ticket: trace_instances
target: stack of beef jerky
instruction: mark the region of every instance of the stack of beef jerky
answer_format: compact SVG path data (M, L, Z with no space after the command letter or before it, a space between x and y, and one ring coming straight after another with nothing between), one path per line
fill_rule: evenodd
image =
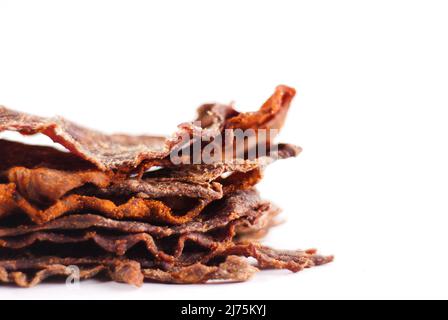
M211 163L189 161L173 162L172 154L186 154L190 161L193 156L188 153L198 142L201 150L205 148L203 141L210 141L230 130L242 130L281 129L295 90L285 86L279 86L258 112L240 113L230 105L210 104L199 107L197 121L181 124L178 131L169 138L152 136L108 135L82 127L61 118L46 118L30 115L0 107L0 131L15 131L25 135L44 134L70 152L56 148L31 145L0 139L0 283L9 283L25 287L33 286L50 277L104 278L140 286L145 280L167 283L202 283L213 280L228 281L245 281L260 269L274 268L295 271L329 262L333 258L317 255L315 250L279 251L262 245L257 242L275 222L279 209L268 201L262 200L254 187L260 180L265 167L275 161L296 156L301 150L296 146L273 143L274 133L263 139L257 134L254 142L267 144L268 151L265 155L248 156L253 139L245 137L243 152L233 152L231 157L220 157ZM255 258L257 264L250 263L249 257Z

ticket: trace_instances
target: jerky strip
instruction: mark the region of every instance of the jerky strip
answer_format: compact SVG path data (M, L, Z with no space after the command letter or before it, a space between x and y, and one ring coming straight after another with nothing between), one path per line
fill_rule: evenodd
M169 270L154 268L141 269L140 264L134 261L117 259L106 261L102 260L96 261L96 265L90 267L86 266L79 267L79 274L69 266L77 265L81 265L84 261L73 259L64 259L56 264L55 259L50 260L46 263L37 263L33 269L39 269L31 277L22 271L10 271L4 267L0 267L0 282L14 284L21 287L32 287L42 282L48 278L57 276L72 277L79 277L79 280L91 279L101 273L106 273L111 280L137 286L141 286L144 280L163 283L191 284L204 283L213 280L228 282L240 282L249 280L258 269L252 266L244 259L230 255L225 261L217 266L209 266L199 263L185 267L176 267Z
M172 235L190 232L206 232L226 225L231 221L244 217L258 215L258 211L266 211L269 207L269 203L261 200L258 194L255 190L251 190L239 191L224 198L219 205L206 210L205 214L208 214L210 209L212 216L207 220L192 221L176 226L156 226L150 223L135 221L119 221L92 214L73 215L65 216L41 225L24 225L13 228L0 228L0 237L7 237L23 235L35 232L43 231L62 230L79 230L93 228L98 228L123 232L124 233L147 233L159 237L167 237Z
M91 210L98 212L110 218L117 219L136 219L156 221L161 221L173 224L181 224L191 220L199 215L211 200L198 199L198 204L181 217L174 214L172 209L163 203L162 201L137 198L133 197L125 203L121 205L117 205L110 200L87 196L73 194L59 200L51 206L42 210L38 208L28 201L17 192L12 192L13 184L0 185L0 194L4 194L5 197L0 198L0 217L8 214L17 209L24 213L36 224L43 224L53 220L67 213ZM11 201L15 202L15 206L11 211Z
M179 131L168 139L160 137L145 136L107 135L97 131L85 128L61 118L46 118L27 114L0 107L0 131L16 131L26 135L41 133L48 136L54 141L61 144L74 154L90 162L102 170L132 171L138 168L141 163L167 157L172 150L179 146L185 133L191 133L197 131L208 136L216 136L220 134L221 128L244 129L250 128L254 129L263 128L281 128L292 98L295 94L294 90L285 86L278 86L274 94L262 107L258 112L245 114L226 110L224 116L210 117L208 113L214 110L199 114L207 117L209 131L205 130L204 125L199 128L193 123L181 125ZM227 119L230 114L235 116Z
M20 194L28 200L39 203L48 204L56 201L68 193L85 185L89 185L86 190L100 189L99 194L108 194L116 196L138 196L146 198L157 198L175 196L183 196L192 198L215 199L221 198L223 194L218 184L211 182L230 172L240 172L245 173L258 169L262 169L273 161L296 156L301 150L294 146L280 144L277 151L271 153L269 157L263 157L253 160L244 160L212 165L185 165L162 169L148 173L141 179L135 178L123 179L94 169L78 170L74 167L70 170L61 170L45 167L26 167L18 165L6 168L0 175L10 182L15 183ZM22 149L17 152L27 152L27 146ZM5 154L9 154L9 150L4 150Z
M58 200L68 193L87 184L91 186L85 189L99 189L103 194L124 195L141 195L146 198L157 198L175 196L182 197L216 199L222 198L222 191L220 185L216 183L190 183L186 181L160 181L156 179L143 179L143 180L132 178L124 180L119 179L115 180L110 176L100 171L89 171L70 172L44 168L30 169L23 167L13 167L6 172L8 181L15 184L20 194L28 200L40 203L50 203Z
M92 241L96 245L108 252L120 256L124 256L126 252L139 243L143 243L147 251L153 255L156 260L168 262L172 262L183 254L186 242L194 243L196 247L200 247L212 251L220 247L224 243L233 239L237 233L236 228L241 225L252 225L257 217L245 217L231 222L221 231L219 236L213 236L205 233L193 232L182 234L172 246L171 251L174 253L172 255L160 249L159 245L151 235L147 233L136 233L124 235L109 235L96 231L87 231L77 235L67 235L62 233L46 232L36 232L24 236L0 238L0 248L14 249L15 250L27 248L38 242L46 242L50 244L62 244L79 243ZM259 215L270 215L270 212L260 212ZM245 230L239 233L248 232Z
M41 282L47 277L57 275L73 275L73 269L65 266L77 266L86 271L85 266L90 266L87 273L79 272L82 279L92 277L105 269L112 280L141 286L144 277L150 280L166 283L203 283L209 280L216 280L245 281L257 270L250 266L247 261L230 254L228 250L224 266L221 264L215 267L206 263L197 261L189 265L174 264L157 267L152 261L136 261L119 258L102 257L92 258L70 258L48 257L35 258L31 257L0 261L0 282L16 284L23 287L33 286ZM288 269L295 272L308 268L325 264L332 261L333 257L326 257L317 255L316 250L298 251L279 251L256 244L234 246L232 250L236 252L237 256L252 256L258 261L258 266L263 269ZM23 271L39 270L30 280Z
M19 193L13 191L13 184L4 185L0 184L0 192L3 196L0 199L0 218L9 214L10 212L18 209L28 215L31 220L37 224L42 224L55 219L67 213L91 210L96 211L110 218L117 219L135 219L157 221L173 224L182 224L191 220L198 216L207 205L213 200L221 198L223 194L229 194L239 190L245 190L250 188L261 180L261 172L257 169L247 173L236 173L220 182L225 185L223 191L220 183L214 183L210 186L215 188L215 196L203 199L199 198L196 205L186 213L182 215L178 215L174 214L172 209L161 200L145 199L133 197L124 204L118 205L109 200L91 196L87 196L76 194L69 195L61 199L46 209L39 209ZM161 181L162 185L157 186L159 195L172 195L179 200L179 195L174 193L175 188L189 189L190 187L181 182L171 184ZM102 189L98 190L99 194L115 195L126 192L122 189L131 183L129 180L122 185L118 185L110 189ZM149 184L140 184L141 191L150 191ZM196 184L196 188L193 186L190 191L196 190L201 187ZM136 192L140 189L134 189ZM138 185L133 187L138 188Z

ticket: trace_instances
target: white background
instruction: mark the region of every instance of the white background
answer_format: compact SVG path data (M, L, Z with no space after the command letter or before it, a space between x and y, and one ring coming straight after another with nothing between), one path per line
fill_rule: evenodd
M280 82L295 87L298 92L280 140L301 145L305 150L299 158L278 163L269 168L260 187L262 194L282 206L287 223L272 231L265 243L281 248L319 248L322 253L337 255L334 264L296 274L283 271L262 272L249 282L241 284L188 286L148 284L139 289L118 284L82 283L80 290L67 290L64 285L47 284L28 290L0 287L0 298L114 298L172 299L181 298L267 298L298 299L323 298L448 298L447 211L448 171L448 3L443 1L164 1L0 1L0 103L12 108L43 115L58 114L106 132L154 133L171 134L178 123L192 119L197 106L206 101L235 102L239 108L246 111L258 108Z

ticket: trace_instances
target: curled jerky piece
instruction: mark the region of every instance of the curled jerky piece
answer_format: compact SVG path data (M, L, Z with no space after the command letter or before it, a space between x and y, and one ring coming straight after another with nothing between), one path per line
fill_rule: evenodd
M42 146L37 146L25 144L18 142L0 139L0 172L2 172L16 166L30 168L47 168L51 169L73 171L94 170L98 170L94 165L87 161L86 161L71 153L58 150L52 147Z
M251 257L257 260L259 269L287 269L294 272L300 271L304 269L329 263L333 261L334 257L318 255L316 249L302 250L278 250L255 243L248 242L239 244L232 243L220 250L216 250L209 256L203 259L203 261L209 261L212 257L234 255Z
M98 131L85 128L62 118L46 118L27 114L0 107L0 131L16 131L26 135L41 133L50 137L53 141L62 145L75 155L93 164L103 171L116 170L128 172L136 170L143 162L145 169L154 160L167 158L171 151L186 143L182 140L185 135L199 132L200 136L213 137L220 134L223 128L239 129L281 128L295 90L284 86L278 86L272 97L268 99L259 111L252 113L240 113L234 110L229 106L212 108L211 106L200 108L198 121L202 121L200 128L194 123L183 124L179 126L179 131L170 138L151 136L106 135Z
M46 242L48 248L53 244L71 244L76 243L91 242L106 251L122 257L132 248L140 243L144 244L147 251L157 260L168 262L172 262L183 254L187 242L191 243L197 248L207 249L211 252L223 246L226 242L231 241L237 236L240 240L243 236L245 239L254 238L254 234L261 231L266 232L270 226L268 222L271 218L277 214L278 210L274 207L269 209L256 211L256 214L250 215L231 221L225 226L219 226L219 233L216 235L209 233L189 231L173 239L174 241L170 243L169 252L162 250L157 237L155 239L152 234L141 232L122 235L113 235L104 233L100 230L66 234L62 232L57 232L37 231L26 235L14 237L4 237L0 238L0 248L4 248L16 250L27 248L38 242Z
M174 196L178 197L205 198L214 200L222 198L223 195L221 186L217 183L192 183L185 181L166 181L153 178L140 179L132 178L123 180L119 179L114 180L111 176L99 171L83 171L73 172L42 168L30 169L23 167L13 167L6 172L7 180L16 185L19 193L28 200L40 203L50 203L58 200L68 193L72 191L88 184L88 188L77 190L79 192L84 191L92 191L92 193L126 196L139 196L147 198L158 198Z
M168 270L156 268L148 268L142 269L139 263L131 260L107 258L103 259L99 258L94 259L52 258L30 259L26 262L18 260L16 261L0 262L0 282L14 284L21 287L33 287L50 277L69 277L81 280L92 278L100 274L105 274L112 280L137 286L141 286L144 280L163 283L190 284L205 283L211 280L226 282L240 282L249 280L258 270L241 257L229 256L225 261L216 266L210 266L199 263L183 267L173 267ZM77 269L72 268L79 265Z
M191 220L198 216L207 205L213 200L219 199L225 194L229 194L238 190L246 190L255 185L261 178L261 172L257 169L247 173L238 173L237 177L231 176L217 183L211 183L210 188L212 192L208 192L208 197L196 199L197 204L183 214L175 214L173 209L162 200L144 199L145 195L138 197L131 197L126 203L119 205L110 200L99 198L95 196L87 196L79 194L69 194L43 210L37 207L18 192L13 192L14 184L0 184L0 191L3 195L0 199L0 218L7 215L12 211L20 211L26 214L35 224L42 224L55 219L67 213L73 213L83 211L95 211L114 219L135 219L164 222L171 224L182 224ZM127 192L122 189L128 186L141 193L145 191L150 192L152 187L159 197L172 196L178 204L184 202L175 191L183 191L193 197L200 195L193 192L200 190L206 193L205 186L202 190L199 185L188 186L185 182L171 183L164 181L142 184L132 187L132 181L128 180L120 185L120 181L110 189L98 189L98 195L122 195ZM35 197L31 188L25 184L22 188L30 195ZM48 189L53 188L50 182ZM186 207L192 207L188 202Z
M253 189L238 191L215 203L213 207L207 208L201 220L194 220L183 224L172 226L157 226L149 223L137 221L119 221L92 214L73 215L65 216L41 225L24 225L12 228L0 228L0 237L8 237L24 235L41 231L68 230L80 230L92 228L96 228L121 232L126 233L148 233L157 237L163 237L190 232L207 232L213 229L226 226L230 222L243 217L251 217L258 216L260 212L269 211L271 207L269 203L261 200L257 191Z
M262 176L254 170L260 170L274 161L296 156L300 151L296 146L279 144L276 152L272 152L270 156L263 157L253 160L236 160L232 162L210 165L187 165L165 168L145 174L142 179L136 178L120 178L94 169L78 170L62 170L43 167L30 167L16 166L5 168L4 172L0 172L0 176L17 186L17 190L25 199L42 204L51 204L74 190L83 195L93 194L111 196L135 196L154 199L171 196L197 198L213 200L222 198L223 194L221 184L230 185L220 177L233 172L240 178L229 181L246 181L244 185L250 185L248 181L252 179L251 186L258 182L257 178L253 179L255 175ZM26 152L28 146L24 145L22 152ZM236 183L233 189L237 190Z
M255 112L242 113L228 120L225 125L226 128L235 129L240 129L244 130L249 129L281 129L284 123L290 104L296 93L294 89L283 85L279 85L274 93L262 106L259 111Z
M280 269L288 269L294 272L331 262L334 257L326 257L317 255L315 250L297 251L279 251L256 244L245 244L243 245L236 245L220 255L226 258L224 262L216 266L205 262L195 261L188 265L175 263L158 265L151 261L142 260L140 261L121 258L102 257L90 258L30 257L4 260L0 260L0 282L16 284L23 287L33 286L52 276L73 276L73 269L66 266L77 266L80 271L79 275L80 279L84 279L93 277L103 270L112 280L140 286L145 278L149 280L166 283L203 283L210 280L245 281L251 277L257 270L239 256L247 256L254 257L258 262L258 266L263 269L273 268ZM34 275L27 276L34 271Z
M22 196L27 199L33 201L43 203L56 201L70 191L86 184L92 184L98 187L106 188L111 182L110 176L102 172L89 170L76 172L71 172L45 168L30 169L23 167L13 167L7 171L6 175L10 183L14 183Z
M76 189L77 193L119 196L135 196L153 199L172 196L208 199L215 200L223 197L223 193L220 184L214 182L219 179L219 183L223 183L221 176L234 172L248 173L249 171L260 170L276 160L297 156L301 149L291 145L279 144L274 152L267 156L251 160L236 159L230 162L210 165L186 165L164 168L147 173L140 179L135 177L129 178L118 177L109 173L105 173L94 168L84 169L75 168L61 170L52 168L52 165L47 163L48 167L40 167L44 164L40 160L35 163L20 161L15 165L7 166L1 161L0 165L5 169L0 172L0 177L16 185L19 192L25 199L38 203L47 205L56 201L68 193ZM28 154L26 158L32 158L33 151L39 148L15 143L14 148L18 155ZM0 141L0 154L10 154L9 149L2 150ZM244 175L238 174L243 180ZM253 184L257 183L254 179Z
M243 282L248 280L259 270L251 265L243 258L235 256L228 256L225 261L217 266L208 266L201 263L197 263L190 266L180 267L175 267L168 271L160 269L143 269L143 274L145 279L163 283L192 284L205 283L212 280L231 282Z
M262 156L255 159L232 159L222 163L189 165L181 165L175 166L167 164L167 167L154 171L149 172L144 175L145 178L156 178L160 181L184 181L201 183L214 181L223 175L232 172L238 172L245 173L257 169L263 169L269 165L276 161L298 156L302 150L301 148L290 144L279 144L275 146L275 150L269 151L269 156Z
M185 214L181 216L175 215L172 209L161 201L144 199L133 197L124 204L117 205L112 201L95 197L85 196L75 194L69 195L57 201L56 203L45 209L40 209L28 201L18 193L16 192L11 195L11 198L0 199L0 205L3 215L9 214L8 209L10 211L19 210L27 215L35 224L43 224L59 217L67 213L71 213L83 211L95 211L114 219L136 219L156 221L161 221L173 224L181 224L191 220L199 215L211 200L199 199L197 204ZM0 185L0 192L8 194L13 186L13 184ZM11 210L10 203L11 199L15 202L15 207Z
M123 257L127 251L139 243L143 243L148 252L152 254L156 260L167 262L174 262L176 257L182 255L186 241L194 242L195 246L206 248L211 250L217 247L219 243L210 236L204 234L192 233L185 235L179 239L177 243L174 247L175 254L171 255L160 250L153 237L146 233L141 233L119 236L103 235L100 233L91 231L77 236L55 233L44 233L46 232L35 233L15 239L0 239L0 248L17 249L27 248L36 242L46 242L50 244L63 244L78 243L92 241L97 245L106 251Z
M139 263L131 260L116 258L67 258L46 257L42 258L25 258L14 260L0 261L0 282L15 284L21 287L32 287L51 277L71 277L71 279L85 280L96 276L101 273L106 273L112 281L130 284L136 286L141 286L144 279L141 268ZM27 275L31 272L31 276Z

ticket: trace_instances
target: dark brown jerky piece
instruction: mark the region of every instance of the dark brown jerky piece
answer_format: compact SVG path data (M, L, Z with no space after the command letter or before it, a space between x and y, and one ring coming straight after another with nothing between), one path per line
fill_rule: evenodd
M126 179L128 180L117 181L104 188L95 189L91 189L90 192L97 195L114 196L135 196L143 198L155 199L169 197L180 197L197 198L211 200L221 199L223 196L223 192L221 184L213 182L197 183L192 183L185 181L169 181L153 179ZM88 191L88 189L82 189L77 192Z
M114 235L104 234L100 231L88 231L82 232L77 235L51 232L35 232L24 236L0 238L0 248L12 249L15 250L27 248L38 242L43 242L47 243L47 247L51 247L51 244L68 244L88 242L92 242L99 247L108 252L119 256L123 256L132 248L138 244L142 243L150 254L157 260L168 262L173 262L184 253L185 245L188 242L194 244L196 248L200 248L207 249L211 252L234 238L237 233L236 228L239 226L251 226L259 217L248 217L250 216L229 222L216 236L206 233L190 232L181 235L171 244L170 253L163 250L157 240L153 236L148 233L135 233L124 235ZM270 216L269 210L264 212L260 211L259 216L265 215ZM247 233L247 230L241 230L240 233Z
M47 168L51 169L72 171L85 170L93 170L97 169L94 165L89 162L78 157L71 153L58 150L52 147L29 145L17 142L0 139L0 172L4 171L16 166L20 166L28 168Z
M251 160L239 159L232 159L222 163L187 165L170 166L154 171L146 173L143 177L150 178L156 178L160 181L180 181L197 182L201 183L214 181L226 173L235 172L240 172L245 173L257 169L262 169L276 161L298 156L302 149L296 146L288 144L279 144L275 146L275 150L270 151L268 155L259 157Z
M49 247L53 244L66 244L88 242L90 241L104 250L119 256L125 255L127 251L139 243L143 243L147 251L157 260L168 262L173 262L184 253L185 244L189 242L195 245L195 247L207 249L212 252L218 248L223 246L225 242L232 241L237 235L240 240L244 235L246 239L253 238L253 234L261 231L265 231L270 227L269 222L278 212L277 208L273 207L258 211L253 215L247 215L236 220L230 221L227 225L219 227L219 233L215 234L191 231L181 235L171 243L169 253L165 252L161 248L157 238L155 239L150 233L134 233L122 235L117 235L103 234L100 230L96 231L87 231L76 234L72 233L68 235L63 233L41 231L37 231L26 235L15 237L4 237L0 238L0 248L4 248L16 250L27 248L38 242L47 242Z
M73 172L44 168L29 169L24 167L16 166L6 171L5 174L9 182L14 183L17 187L18 192L25 198L32 201L40 203L50 203L56 201L71 191L87 184L93 185L99 188L105 188L109 186L111 182L111 177L105 173L95 170L86 170Z
M198 261L204 263L208 263L220 257L226 257L231 255L249 257L253 258L258 262L257 267L263 269L287 269L293 272L297 272L304 269L329 263L333 261L333 256L326 256L318 255L316 249L302 250L277 250L260 244L255 242L245 242L241 243L233 242L227 242L218 247L210 253L202 254L183 255L175 262L179 265L189 265Z
M228 163L209 165L187 165L161 169L155 172L148 172L142 179L134 178L123 179L94 169L78 170L62 170L44 167L32 167L14 166L6 168L0 174L3 178L16 185L21 197L34 202L48 205L56 201L66 194L74 190L83 195L94 194L120 196L137 196L145 198L159 198L172 196L198 198L213 200L221 198L223 194L219 185L211 182L230 172L240 172L245 173L258 169L262 169L275 160L289 158L297 155L301 149L293 146L279 144L276 152L267 157L263 157L253 160L246 160L238 159ZM26 152L28 146L23 145L22 152ZM88 183L85 189L80 188ZM243 180L245 175L239 175ZM253 185L258 181L253 180Z
M190 284L194 284L205 283L211 280L229 282L243 282L249 280L255 273L259 271L256 267L251 266L245 259L235 256L228 256L225 261L217 266L210 266L200 263L189 266L181 267L175 267L168 271L160 269L143 269L143 274L145 279L163 283Z
M95 130L87 129L69 121L58 117L54 118L46 118L27 114L0 107L0 131L16 131L26 135L41 133L50 137L53 141L62 145L75 155L92 163L102 170L109 170L132 171L138 168L140 164L144 163L145 167L153 160L166 158L172 150L185 143L182 139L186 134L190 135L196 131L203 135L210 137L219 135L222 128L240 129L281 128L295 90L284 86L279 86L273 95L263 106L260 111L252 113L239 113L228 107L222 108L210 108L200 111L198 121L205 117L207 128L202 123L200 128L194 123L179 125L179 131L168 139L162 137L148 136L107 135ZM218 115L213 115L214 111Z
M215 203L212 207L207 208L201 220L195 220L176 226L156 226L150 223L135 221L119 221L92 214L73 215L65 216L41 225L24 225L13 228L0 228L0 237L7 237L23 235L35 232L43 231L66 230L80 230L92 228L96 228L119 231L125 233L147 233L159 237L167 237L172 235L190 232L204 232L227 225L231 221L244 217L258 215L258 211L266 211L269 207L269 203L261 200L257 191L251 190L238 191Z
M52 258L36 260L26 264L22 264L22 268L16 268L21 263L17 263L15 268L6 268L0 265L0 282L14 284L21 287L33 287L51 277L59 276L75 278L82 280L93 278L101 273L105 273L113 281L131 284L137 286L141 286L144 280L163 283L191 284L204 283L211 280L229 282L240 282L249 280L258 269L252 266L244 259L230 255L226 260L217 266L210 266L199 263L184 267L174 267L169 270L165 270L157 268L149 268L141 269L140 264L132 260L110 259L56 259ZM37 270L30 276L25 273L23 269L30 269ZM77 270L73 268L73 265L80 266Z
M129 199L126 203L118 205L111 200L88 196L73 194L67 196L61 199L46 209L40 209L28 201L17 192L11 191L14 187L14 184L0 184L0 217L7 215L11 212L19 210L27 215L35 224L42 224L53 220L67 213L70 213L89 210L98 212L108 217L115 219L132 219L154 221L160 221L172 224L181 224L189 221L198 216L211 200L198 199L196 205L181 216L174 214L173 210L163 202L159 200L145 199L133 197ZM15 207L10 208L13 202Z
M294 272L331 262L334 257L326 257L317 255L315 250L299 251L279 251L256 244L242 244L231 246L224 251L216 252L214 257L221 256L225 258L225 262L215 266L203 261L193 260L189 265L182 263L166 264L159 266L152 261L137 261L120 258L103 257L87 258L32 257L4 260L0 260L0 282L16 284L23 287L33 286L41 282L47 277L56 275L73 276L73 269L66 266L76 266L81 270L80 275L81 279L92 277L105 270L112 280L132 284L139 286L143 281L143 277L149 280L165 283L202 283L212 280L245 281L257 270L249 265L247 261L237 256L254 257L258 262L258 266L264 269L270 268L283 269L288 269ZM29 279L25 272L29 273L34 270L38 271Z
M14 284L21 287L33 287L48 278L57 276L70 277L73 279L83 280L92 278L96 276L100 273L106 273L112 281L130 284L136 286L141 286L144 279L141 268L139 263L131 260L115 258L63 258L49 257L47 258L30 258L5 261L0 262L0 282ZM34 270L34 274L30 277L27 273L33 273Z
M93 210L113 219L133 219L164 222L171 224L181 224L190 221L199 215L206 206L212 201L222 197L222 195L232 193L238 190L245 190L250 188L256 184L261 178L261 174L258 169L247 173L238 173L237 177L231 176L221 181L221 184L213 183L209 186L215 187L215 197L209 197L204 199L198 198L195 205L191 208L191 204L180 199L178 194L173 193L175 188L184 183L177 184L173 183L161 182L166 189L159 188L159 195L170 194L177 204L182 204L181 208L189 208L184 214L176 214L174 209L169 205L164 202L170 200L166 197L159 200L132 197L125 203L118 205L112 201L94 196L86 196L78 194L71 194L57 201L49 207L42 209L36 206L25 198L20 193L12 191L13 184L0 184L0 205L0 217L8 215L11 211L15 211L19 210L27 215L35 224L42 224L48 222L68 213L83 211ZM225 186L223 191L221 187L222 183ZM11 202L16 205L11 207Z
M113 179L111 176L99 171L93 171L89 170L83 171L73 172L42 168L30 169L23 167L13 167L5 173L8 181L15 184L20 195L26 199L35 202L44 204L55 202L68 193L76 189L77 193L90 191L94 194L108 194L118 196L137 196L148 198L159 198L171 196L210 199L214 200L222 198L223 195L221 186L216 183L192 183L185 181L168 181L151 178L139 179L135 178L123 179ZM90 186L80 189L87 184Z
M176 144L176 139L166 139L162 137L144 136L108 135L102 133L95 130L84 128L74 123L59 117L51 118L45 118L14 111L0 106L0 131L17 131L25 135L32 135L38 133L44 134L51 138L54 142L59 143L65 147L72 153L92 163L102 170L115 169L122 167L126 167L135 168L143 159L159 158L163 158L167 156L171 147Z
M279 85L274 93L262 106L257 112L242 113L237 116L232 118L227 121L225 127L232 129L240 129L244 130L249 129L275 129L280 130L283 126L290 104L296 93L294 89L283 85Z

